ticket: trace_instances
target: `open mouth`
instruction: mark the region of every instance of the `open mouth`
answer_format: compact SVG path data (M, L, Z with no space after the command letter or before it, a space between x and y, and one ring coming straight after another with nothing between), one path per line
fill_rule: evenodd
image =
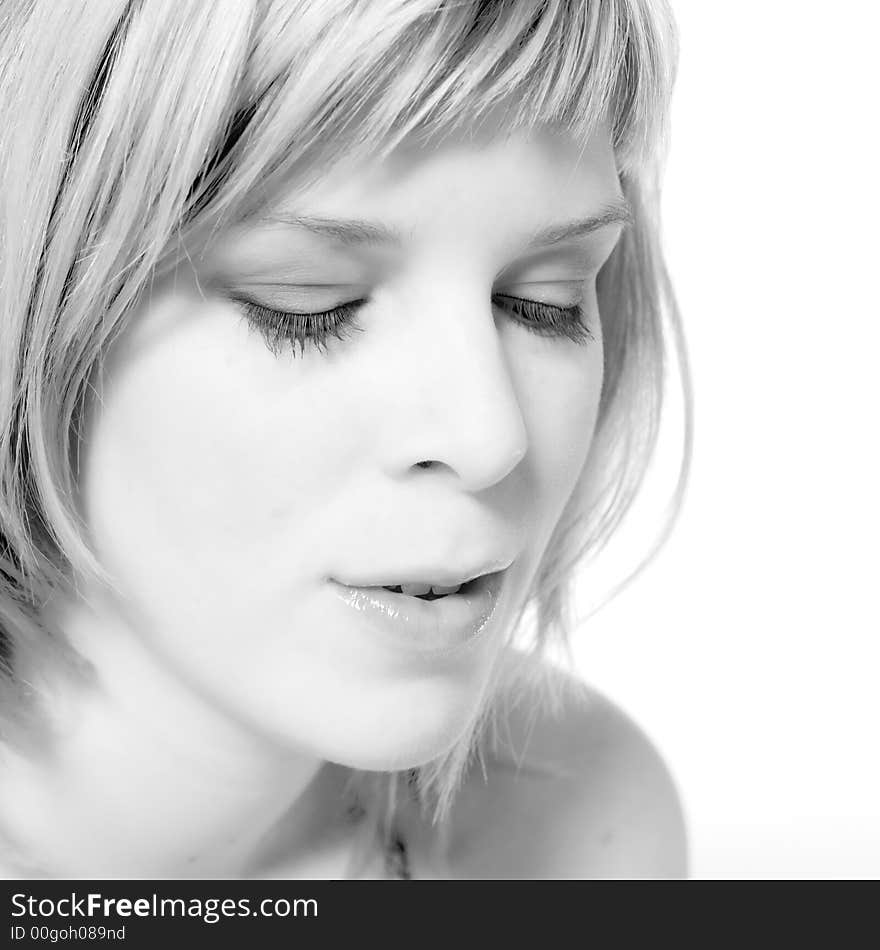
M477 578L463 584L451 586L420 584L385 585L381 588L392 593L407 595L425 601L433 601L461 593L468 594L481 578Z
M334 581L331 586L347 608L354 610L360 628L360 621L366 621L370 627L392 637L399 646L411 651L448 653L478 639L493 617L501 595L504 573L504 569L479 575L461 583L450 583L455 577L436 572L446 584L410 581L393 584L377 584L378 580L392 580L394 575L370 579L373 583L350 584ZM459 576L469 576L463 572Z

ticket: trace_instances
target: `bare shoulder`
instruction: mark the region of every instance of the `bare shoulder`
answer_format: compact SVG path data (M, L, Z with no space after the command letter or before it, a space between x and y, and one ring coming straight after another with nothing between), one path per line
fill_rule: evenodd
M687 874L687 847L685 825L678 793L666 765L642 730L609 699L564 673L544 666L525 682L510 674L504 683L496 732L499 739L468 775L453 810L450 837L451 870L456 877L529 879L554 878L681 877ZM559 701L553 709L541 703L541 678L555 689Z

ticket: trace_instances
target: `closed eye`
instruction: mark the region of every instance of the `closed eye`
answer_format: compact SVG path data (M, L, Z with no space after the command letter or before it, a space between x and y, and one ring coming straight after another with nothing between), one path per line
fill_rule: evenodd
M504 294L496 293L491 296L493 304L531 332L543 337L561 337L577 343L587 343L595 338L584 320L584 313L580 304L564 307L530 299Z
M368 298L359 298L322 311L312 312L285 311L273 309L238 296L231 297L242 307L248 324L262 335L267 346L274 355L278 356L285 346L290 346L294 355L299 351L302 356L309 345L321 351L325 351L332 337L341 341L363 330L356 322L355 318L358 311L368 302Z
M343 341L364 329L355 322L358 311L370 301L365 297L342 303L332 308L314 312L277 310L254 302L238 295L232 295L231 299L242 307L246 321L261 334L273 355L279 355L285 346L290 346L294 354L302 355L310 345L324 352L332 339ZM508 294L494 293L491 298L492 305L530 332L542 337L566 339L584 345L595 338L584 320L583 310L580 304L565 307Z

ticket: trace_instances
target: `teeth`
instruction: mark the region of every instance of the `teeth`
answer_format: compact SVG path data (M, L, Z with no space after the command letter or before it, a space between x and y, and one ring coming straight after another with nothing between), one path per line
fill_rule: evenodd
M457 593L463 585L459 584L450 586L432 585L425 583L410 583L386 587L386 589L397 592L398 591L406 595L413 596L423 596L432 593L437 596L442 596Z
M400 586L403 594L417 596L430 593L431 587L429 584L415 583L410 584L401 584Z
M453 586L445 586L433 585L431 589L434 594L439 595L445 595L455 593L459 590L462 585L458 584Z

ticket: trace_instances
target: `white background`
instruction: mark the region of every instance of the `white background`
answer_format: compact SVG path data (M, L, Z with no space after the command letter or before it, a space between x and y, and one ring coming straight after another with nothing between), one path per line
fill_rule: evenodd
M880 260L877 129L880 108L880 9L873 2L818 2L673 0L682 44L664 201L665 244L685 323L694 378L696 430L692 479L679 526L658 559L619 597L580 626L573 645L581 674L630 713L659 747L677 780L689 819L694 877L880 877L880 623L878 619L878 377L880 373ZM669 425L660 460L675 457L675 427ZM584 575L586 600L596 579Z

